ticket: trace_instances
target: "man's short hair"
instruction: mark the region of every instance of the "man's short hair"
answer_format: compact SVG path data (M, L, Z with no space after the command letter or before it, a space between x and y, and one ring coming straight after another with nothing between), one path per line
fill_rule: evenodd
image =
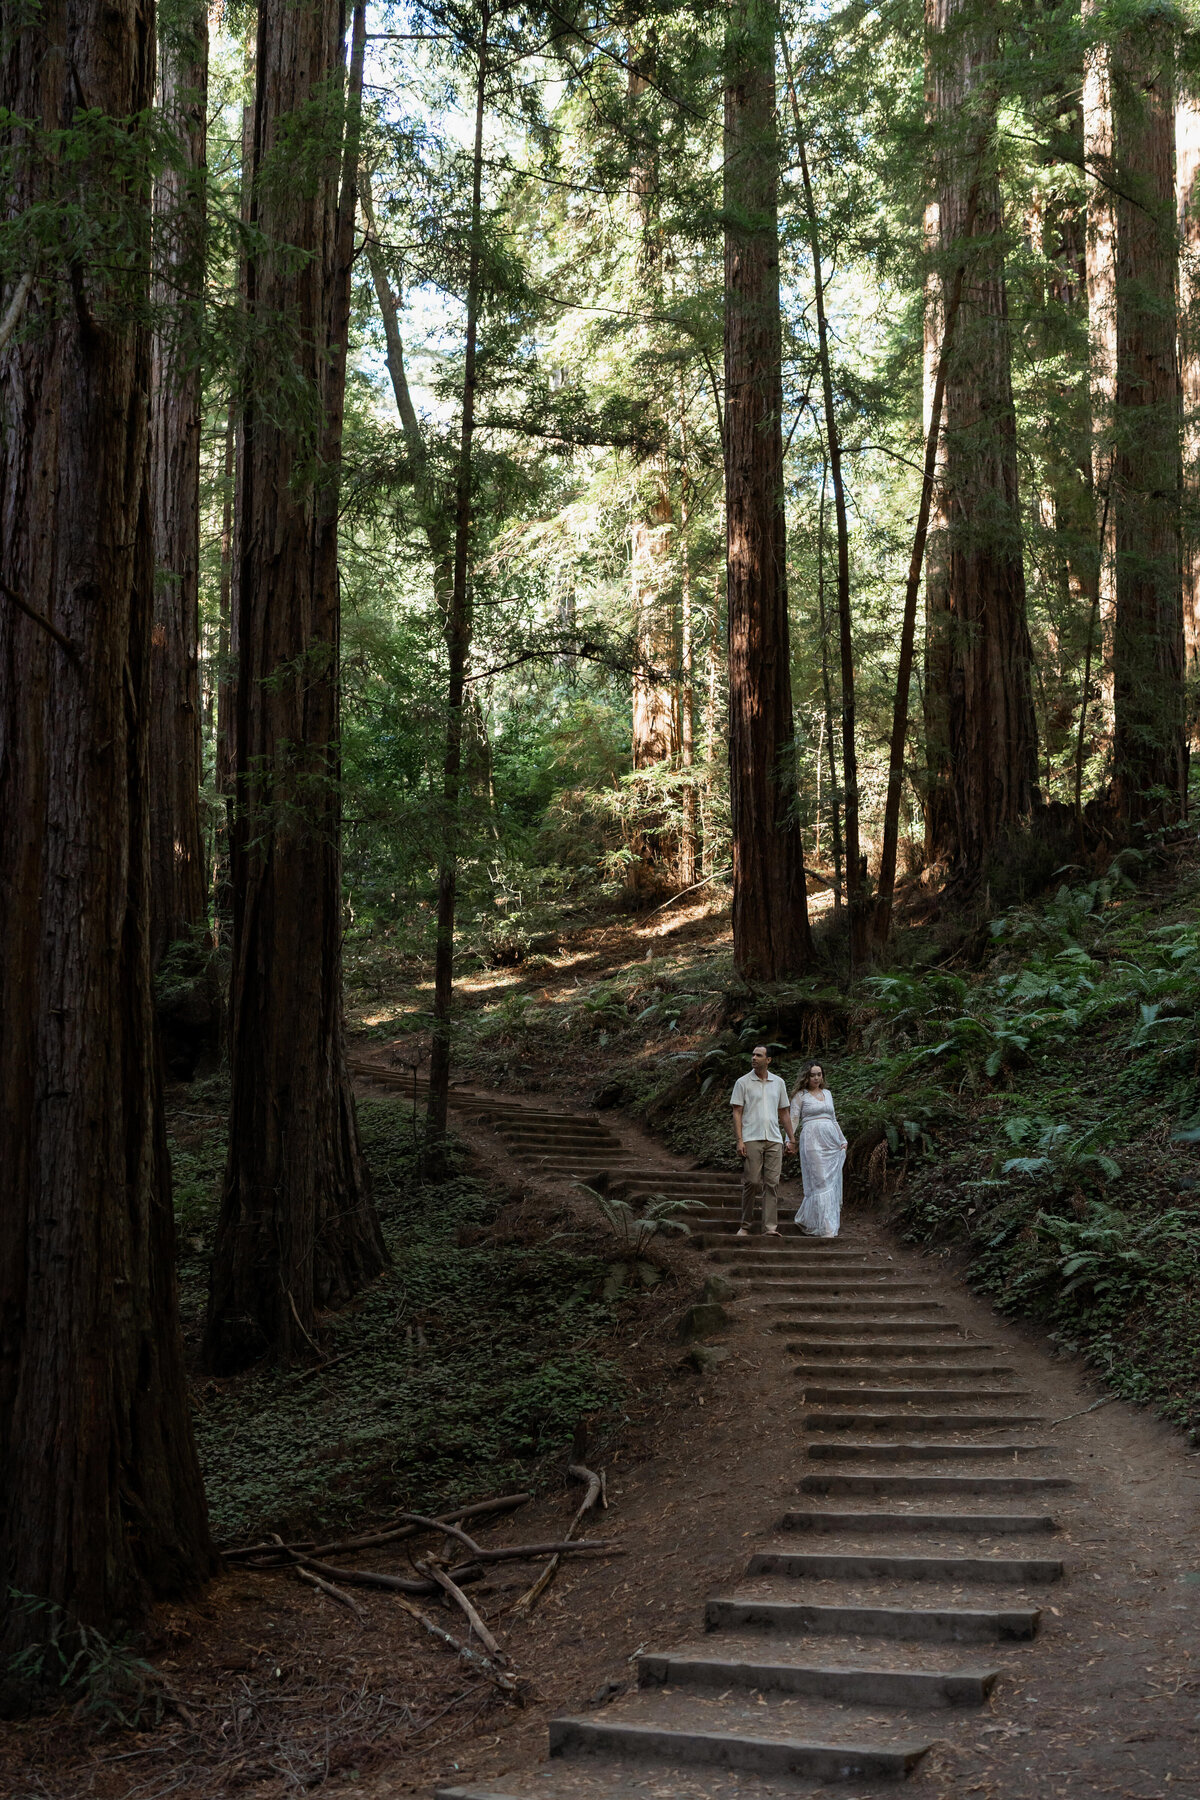
M761 1044L752 1047L752 1055L761 1050L766 1057L770 1060L770 1054L769 1049L765 1044Z

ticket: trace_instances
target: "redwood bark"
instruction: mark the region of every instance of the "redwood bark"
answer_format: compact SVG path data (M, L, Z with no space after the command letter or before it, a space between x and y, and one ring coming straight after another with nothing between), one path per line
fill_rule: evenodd
M153 98L153 7L134 0L49 0L6 35L0 54L0 103L34 129L4 128L10 218L43 207L42 251L26 323L0 356L0 1205L0 1567L6 1588L62 1610L0 1609L0 1699L15 1699L7 1657L65 1623L112 1629L157 1596L193 1590L214 1568L189 1415L175 1285L171 1189L154 1050L149 937L149 712L153 566L147 460L150 179L142 122ZM122 255L82 254L73 224L101 193L123 197ZM79 162L53 157L38 133L72 132L83 96L108 127ZM47 245L44 221L57 206L61 237Z
M743 977L768 981L803 972L812 956L796 798L796 773L787 600L782 428L782 384L777 193L779 148L775 110L775 14L760 0L739 0L727 31L725 107L725 420L730 786L734 883L733 922L735 964Z
M1190 94L1180 93L1176 99L1176 192L1179 239L1179 351L1183 444L1183 620L1186 671L1192 684L1200 671L1200 107ZM1194 715L1189 721L1189 736L1195 742L1198 722Z
M1116 520L1116 607L1113 632L1114 766L1113 797L1119 813L1128 823L1149 817L1176 818L1186 810L1187 780L1179 513L1182 483L1180 394L1175 328L1175 154L1172 28L1149 16L1124 36L1117 47L1121 77L1115 98L1117 183L1116 428L1113 474Z
M1089 373L1092 502L1097 531L1097 560L1091 583L1101 634L1099 734L1103 743L1110 744L1113 730L1113 641L1116 601L1116 529L1118 508L1113 495L1117 364L1117 228L1112 97L1112 46L1099 34L1085 49L1081 113L1084 163L1088 176L1085 240L1085 274L1088 304ZM1100 11L1099 0L1082 0L1082 16L1087 30L1103 32L1105 23L1089 24ZM1089 695L1081 702L1086 713Z
M154 623L151 666L151 939L155 965L171 943L194 939L206 916L206 880L199 803L202 773L198 667L200 518L199 503L202 394L200 327L204 293L208 26L205 0L175 15L159 42L159 104L163 121L176 135L176 156L155 183L155 319L151 387L151 481L155 568Z
M489 9L482 8L477 59L463 394L455 504L453 579L445 630L448 657L447 726L444 755L436 925L434 1015L430 1060L426 1161L430 1174L442 1173L447 1125L451 1051L455 921L461 818L461 780L465 690L473 624L470 573L478 321L480 304L483 136L487 90Z
M945 609L932 615L926 692L939 732L944 731L951 817L945 823L952 877L967 889L983 878L993 845L1028 819L1037 798L1035 717L1030 682L1031 650L1026 615L1006 292L1001 244L1003 221L998 175L987 154L964 153L960 132L986 145L986 119L992 107L987 69L997 56L996 31L968 14L964 0L928 0L931 110L942 137L938 184L939 248L944 259L959 258L963 238L982 240L971 255L947 378L943 454L944 586L929 598ZM977 204L968 230L969 194L975 186Z
M232 1085L229 1156L213 1262L206 1354L210 1368L227 1372L269 1352L284 1361L313 1344L317 1309L344 1303L379 1271L387 1259L362 1160L345 1054L341 991L342 909L340 850L338 488L358 150L354 75L361 79L363 8L358 8L340 207L336 155L298 167L290 148L292 130L314 105L336 106L343 78L343 14L336 0L264 0L259 10L251 213L261 241L246 270L246 307L276 358L252 370L244 405L236 529L236 804L231 836L233 967L230 996Z

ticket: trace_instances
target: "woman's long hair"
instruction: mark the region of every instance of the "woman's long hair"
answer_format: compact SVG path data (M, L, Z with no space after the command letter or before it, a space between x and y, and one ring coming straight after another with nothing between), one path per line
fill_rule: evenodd
M822 1069L821 1090L825 1087L823 1072L823 1064L818 1060L814 1060L807 1065L803 1072L800 1083L796 1091L797 1096L809 1090L809 1080L813 1069Z

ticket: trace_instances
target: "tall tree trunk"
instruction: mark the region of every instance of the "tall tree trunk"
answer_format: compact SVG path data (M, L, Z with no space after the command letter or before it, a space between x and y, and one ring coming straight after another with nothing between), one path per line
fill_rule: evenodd
M631 596L638 655L632 690L632 767L640 771L673 760L677 749L676 718L668 672L675 661L674 631L669 598L673 512L666 459L659 455L643 468L631 537ZM662 833L653 833L656 843Z
M733 924L735 965L745 979L773 980L804 971L812 957L796 796L796 772L787 599L782 426L782 379L777 195L779 148L775 111L775 13L763 0L738 0L727 29L724 137L725 287L725 420L730 783L733 851Z
M154 304L156 312L151 389L151 481L155 566L154 624L151 666L151 943L155 965L172 942L193 940L204 922L207 896L199 804L202 764L199 700L199 502L202 384L199 350L205 274L206 167L208 28L206 0L174 9L159 41L159 103L164 122L176 136L178 158L162 171L155 186Z
M851 969L859 968L866 958L868 945L864 876L860 848L854 661L850 588L848 525L842 469L840 434L834 402L819 225L809 170L803 124L785 35L781 32L802 182L810 253L812 260L829 475L834 497L837 555L837 583L841 680L841 703L846 892Z
M222 513L218 602L218 638L216 695L215 782L218 805L212 877L214 940L223 944L230 917L228 827L235 786L233 648L232 643L232 584L233 580L235 463L237 438L237 411L235 399L229 398L222 461Z
M827 461L823 459L818 522L818 609L821 646L821 672L825 727L829 748L832 853L834 870L834 910L840 910L843 899L843 854L838 787L834 746L833 705L829 661L827 614L825 602L825 537Z
M1110 744L1113 730L1113 640L1116 604L1116 535L1118 506L1105 504L1113 488L1117 387L1117 238L1111 48L1106 36L1107 24L1098 18L1102 0L1081 0L1085 30L1095 39L1085 48L1082 115L1084 165L1088 175L1085 245L1085 268L1088 314L1092 503L1097 524L1098 562L1092 578L1101 634L1099 722L1101 742Z
M67 1648L76 1624L108 1630L158 1596L192 1590L214 1567L187 1401L175 1282L173 1211L154 1044L149 937L149 717L153 558L148 474L150 151L142 126L153 99L153 6L81 0L32 10L5 39L0 82L10 219L38 206L63 221L28 292L30 332L10 338L0 362L0 1019L0 1563L8 1596L0 1612L0 1703L16 1700L10 1656L62 1627ZM72 218L99 219L91 196L122 192L120 247L73 233ZM50 1603L39 1610L12 1603L14 1593ZM75 130L84 94L91 124ZM62 156L63 132L81 160Z
M944 258L953 256L966 235L983 239L966 279L946 388L944 462L946 521L945 614L934 619L927 681L945 685L930 697L935 714L945 719L953 813L952 874L968 890L982 878L993 846L1027 819L1037 798L1036 728L1030 680L1031 650L1027 625L1006 296L1001 241L1004 226L996 167L964 151L963 137L982 111L973 133L977 144L987 143L986 121L994 106L987 70L998 54L994 26L980 26L962 0L930 0L928 41L934 116L942 137L938 194L940 246ZM973 230L965 230L972 180L978 183Z
M1173 27L1149 13L1122 37L1117 48L1122 74L1116 106L1117 220L1117 433L1112 475L1116 502L1116 609L1113 638L1114 702L1113 800L1126 823L1150 817L1173 819L1186 811L1187 779L1179 514L1182 481L1180 397L1175 329L1175 144L1173 98Z
M721 662L720 654L721 572L719 566L714 573L712 609L705 661L705 755L706 771L700 812L701 872L706 879L715 873L715 832L713 820L713 797L716 760L718 693Z
M1190 687L1200 678L1200 106L1190 94L1182 92L1176 95L1176 192L1179 241L1179 346L1182 422L1183 509L1182 518L1183 621L1186 671ZM1200 720L1189 718L1189 734L1194 743Z
M637 654L631 693L631 761L634 772L674 762L679 750L678 721L669 671L676 663L672 549L674 521L668 456L659 451L637 469L634 490L630 565L631 607ZM636 144L630 176L630 221L635 240L634 279L638 305L649 313L661 310L664 292L661 233L656 211L657 159L653 146L645 141L637 102L648 86L643 74L631 68L627 85L631 130ZM628 865L627 882L634 894L646 899L661 889L672 844L660 811L645 793L628 838L634 860ZM654 358L648 327L637 328L642 360ZM653 35L641 58L651 64L654 54Z
M337 500L355 204L358 104L365 8L357 7L340 208L335 156L278 178L295 118L319 102L335 105L343 73L342 15L337 0L261 0L257 49L252 214L262 242L247 268L247 308L258 324L286 333L291 379L304 378L307 406L297 418L273 397L273 369L256 369L245 399L237 527L237 803L231 844L234 958L231 992L232 1093L229 1156L214 1255L206 1351L209 1367L226 1372L268 1352L285 1361L313 1343L316 1310L346 1301L381 1269L386 1257L362 1159L345 1054L341 988L342 903L340 854Z
M933 399L941 365L945 322L940 183L934 175L924 208L923 231L926 266L923 300L923 428L926 444L933 443L935 459L924 560L924 681L921 693L924 728L925 781L924 792L924 856L926 864L948 866L954 843L948 708L950 681L948 654L948 516L945 477L945 451L940 426L933 430ZM938 0L925 0L925 113L928 126L938 127L941 92L931 48L938 31Z
M445 630L448 655L447 724L444 759L435 956L435 982L427 1122L427 1164L432 1173L440 1172L443 1162L451 1061L451 1016L453 993L454 940L459 846L464 696L472 630L470 544L472 525L473 445L477 371L477 339L480 296L483 141L489 57L489 10L486 3L481 10L477 65L462 416L456 489L453 584Z
M697 834L698 822L697 791L692 775L695 757L694 625L691 575L690 518L690 478L686 404L681 371L678 386L680 437L680 521L679 544L680 582L680 679L678 715L679 729L679 761L684 780L681 797L681 818L679 868L679 884L682 889L692 886L697 881Z
M386 362L408 455L419 519L433 560L433 589L440 608L448 614L452 599L454 576L454 543L450 517L435 483L430 478L428 450L408 385L400 320L400 297L393 289L379 238L369 172L364 167L360 176L361 198L366 226L365 251L385 334Z

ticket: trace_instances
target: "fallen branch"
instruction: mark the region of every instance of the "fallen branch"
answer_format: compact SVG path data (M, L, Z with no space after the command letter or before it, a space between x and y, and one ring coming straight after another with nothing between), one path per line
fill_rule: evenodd
M606 1507L605 1479L602 1472L598 1474L579 1464L569 1464L568 1475L587 1483L587 1493L566 1531L565 1539L569 1541L585 1515L599 1503ZM528 1614L554 1577L563 1553L557 1550L540 1575L514 1606L514 1615Z
M453 1599L463 1612L476 1636L493 1657L503 1661L503 1654L497 1641L478 1612L450 1575L433 1560L427 1563L419 1562L414 1565L418 1572L429 1576Z
M298 1578L323 1592L352 1612L364 1629L368 1622L365 1614L353 1597L331 1582L302 1566L297 1565L296 1574Z
M407 1522L383 1527L377 1532L352 1539L321 1544L308 1540L284 1546L283 1549L321 1556L348 1553L418 1535L421 1528ZM435 1520L436 1529L440 1529L451 1523L492 1513L511 1512L533 1499L529 1492L494 1498L453 1509ZM277 1553L281 1547L275 1538L259 1544L232 1548L221 1553L226 1561L240 1561L267 1553ZM414 1515L398 1514L399 1519L407 1521Z
M462 1641L431 1619L409 1600L397 1595L397 1603L415 1619L430 1636L454 1650L457 1655L471 1666L478 1669L504 1693L522 1704L524 1698L523 1687L519 1680L497 1666L489 1657Z
M340 1569L306 1556L298 1556L297 1560L303 1566L336 1582L356 1586L381 1589L392 1593L425 1595L437 1591L439 1585L430 1578L416 1580L375 1571L360 1571ZM461 1569L455 1572L459 1580L477 1579L482 1574L482 1570Z
M1088 1407L1080 1411L1051 1422L1049 1429L1053 1429L1058 1425L1088 1414L1116 1400L1120 1396L1114 1395L1109 1395L1101 1398Z

